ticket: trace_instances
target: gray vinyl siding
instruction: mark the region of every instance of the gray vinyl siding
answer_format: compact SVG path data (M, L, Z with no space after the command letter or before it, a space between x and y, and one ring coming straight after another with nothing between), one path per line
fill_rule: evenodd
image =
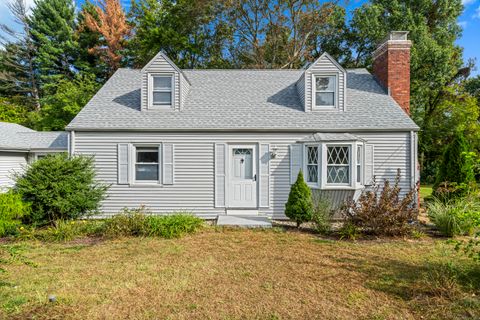
M328 56L323 56L321 59L317 60L315 64L310 67L305 73L305 86L304 103L305 111L309 112L310 111L321 110L321 108L313 109L312 100L312 74L337 74L338 79L337 83L338 101L338 111L345 111L345 80L346 74L333 63Z
M284 218L284 207L290 188L290 145L305 138L309 134L303 133L166 133L144 132L77 132L75 136L75 153L94 155L99 180L111 184L107 199L101 204L104 215L115 214L125 207L135 208L144 205L153 213L164 213L185 210L206 218L212 218L219 214L225 214L225 208L215 206L215 143L268 143L271 149L276 148L276 157L270 160L269 171L269 189L270 208L259 208L259 212L278 218ZM117 185L117 147L119 143L143 144L148 143L172 143L174 147L174 185ZM354 133L358 136L375 145L375 173L378 179L394 179L397 168L402 169L402 177L410 178L409 171L410 156L409 147L410 132L400 132L398 133ZM402 180L402 186L408 187L410 182Z
M409 132L397 133L373 133L355 134L359 137L374 145L374 174L378 183L383 183L383 180L387 179L393 182L397 174L397 170L400 169L401 176L400 185L403 194L411 189L411 165L410 134Z
M189 93L190 89L190 85L186 79L183 75L180 75L180 110L182 109L185 102Z
M302 106L305 107L305 73L303 73L299 79L296 84L297 92Z
M184 76L178 72L171 64L160 55L154 59L142 73L141 96L141 109L144 110L148 109L149 104L148 97L149 97L148 92L148 75L154 73L174 73L174 87L173 106L175 110L180 110L180 91L185 89L180 87L180 78ZM188 91L188 84L186 80L184 85Z
M4 191L14 185L14 183L12 179L12 175L16 172L22 172L25 165L27 165L27 154L25 153L4 152L0 152L0 192Z

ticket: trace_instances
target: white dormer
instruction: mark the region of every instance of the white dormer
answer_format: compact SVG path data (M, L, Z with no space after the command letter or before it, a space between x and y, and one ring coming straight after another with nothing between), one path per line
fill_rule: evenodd
M159 52L142 70L141 103L141 110L181 110L185 99L190 87L190 83L182 72L163 52Z
M297 83L297 90L306 112L319 111L345 111L346 97L346 72L340 64L327 53L323 53L303 74Z

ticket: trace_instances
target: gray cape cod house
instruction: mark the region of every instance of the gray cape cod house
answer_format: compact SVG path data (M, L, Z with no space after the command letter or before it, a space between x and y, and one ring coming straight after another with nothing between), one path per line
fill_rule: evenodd
M115 214L125 207L134 208L144 206L153 213L188 211L205 218L234 214L266 215L275 218L284 218L284 210L291 185L301 169L306 181L315 193L321 193L335 203L357 196L372 184L372 178L393 180L400 169L402 190L406 192L418 184L417 157L417 126L409 116L410 75L410 44L405 32L392 32L374 53L373 74L364 69L345 69L326 52L311 64L300 70L180 70L164 53L159 53L141 70L119 69L98 92L67 127L69 154L93 155L99 180L111 185L106 200L101 204L104 215Z

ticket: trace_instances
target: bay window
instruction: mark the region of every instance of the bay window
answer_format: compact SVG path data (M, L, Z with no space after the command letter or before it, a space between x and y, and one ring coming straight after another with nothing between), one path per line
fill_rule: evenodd
M303 169L305 180L309 186L313 188L328 189L358 188L362 186L364 181L364 161L365 157L364 152L364 143L359 141L346 142L341 141L329 143L330 142L304 143Z

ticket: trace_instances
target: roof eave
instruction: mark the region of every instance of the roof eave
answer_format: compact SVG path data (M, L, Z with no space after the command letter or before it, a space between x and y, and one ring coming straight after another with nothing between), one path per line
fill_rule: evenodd
M308 132L312 133L323 132L335 132L339 133L352 132L379 132L418 131L421 129L417 126L393 128L364 128L360 127L356 128L346 128L342 129L336 128L197 128L193 129L187 128L144 128L140 127L134 128L124 128L120 127L116 128L105 128L83 127L76 127L72 126L65 129L68 131L100 131L104 132L127 131L134 132L138 131L151 132Z

